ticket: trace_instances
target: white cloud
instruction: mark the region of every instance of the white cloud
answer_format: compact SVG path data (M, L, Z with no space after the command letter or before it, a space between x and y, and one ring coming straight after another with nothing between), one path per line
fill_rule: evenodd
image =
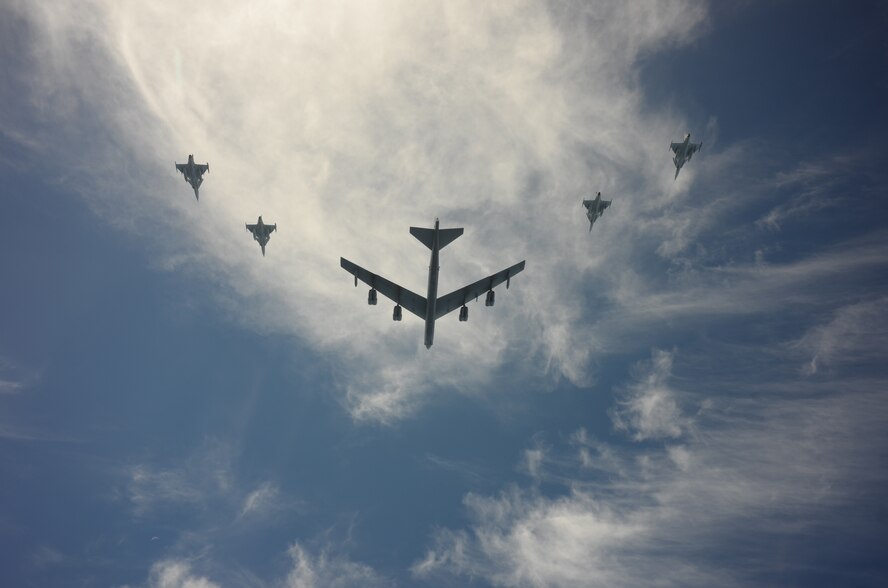
M255 490L249 493L244 500L240 515L241 518L249 514L255 516L265 513L275 508L280 492L277 486L269 482L264 482Z
M218 588L222 586L233 586L303 588L371 588L394 587L394 583L368 565L353 561L343 554L334 552L330 546L315 552L296 541L288 548L287 553L291 561L291 566L286 576L265 580L248 572L204 555L198 558L170 557L158 561L152 565L144 588ZM194 571L195 563L199 563L202 572Z
M166 559L153 564L145 588L219 588L223 585L202 576L192 573L192 562L185 559Z
M15 361L7 357L0 356L0 395L8 395L17 394L26 389L32 386L40 381L40 373L26 369Z
M214 439L207 439L199 448L181 460L162 467L145 464L140 464L128 467L125 472L126 482L126 495L133 507L135 513L140 516L147 514L156 507L179 504L191 504L199 509L204 508L212 501L223 500L227 502L235 491L232 482L232 470L233 450L231 446Z
M799 341L795 342L793 346L810 354L810 360L804 367L805 373L814 374L823 366L830 366L838 364L854 364L868 363L882 359L888 349L888 298L882 297L844 306L835 311L834 318L827 323L810 328Z
M843 208L855 205L853 194L869 189L871 172L870 167L871 155L866 152L855 155L834 154L812 161L804 161L788 171L779 170L772 179L773 187L784 194L789 193L790 197L773 208L755 222L758 227L779 231L785 223L811 217L821 211L828 209L834 215Z
M299 543L294 543L288 551L293 563L293 567L287 577L285 584L286 588L348 588L393 586L394 584L366 565L352 561L342 555L332 555L325 550L316 555L312 554Z
M179 2L135 4L96 0L76 6L15 2L15 10L26 16L35 36L30 65L33 108L54 122L32 134L64 171L66 185L81 191L102 216L151 242L169 267L223 284L219 306L250 327L294 334L339 357L343 402L355 418L390 422L409 414L433 387L481 394L495 368L517 357L530 373L590 384L589 358L605 344L584 322L583 293L591 272L603 272L629 250L644 219L658 219L691 182L691 169L673 186L668 155L661 146L686 125L677 116L644 113L634 65L639 56L692 40L706 20L706 5L678 0L651 5L610 2L551 5L521 0L480 7L475 2L326 2L322 4L209 2L192 4L186 27ZM335 257L341 254L414 290L422 291L427 252L408 235L407 226L430 223L438 215L446 226L464 225L467 233L442 256L441 290L450 290L526 257L527 268L493 310L474 306L468 326L448 317L440 322L431 353L421 346L421 323L412 317L393 325L386 309L365 307L363 289L355 293ZM212 164L199 205L172 170L172 160L190 153ZM590 242L579 205L581 197L599 188L616 202ZM279 226L263 260L240 226L260 214Z
M618 407L612 412L615 428L631 433L635 440L671 438L680 437L689 425L688 419L684 417L679 406L678 394L667 385L671 375L674 352L655 350L650 364L637 366L636 382L630 385L618 401Z
M23 384L19 381L7 380L0 379L0 394L11 394L19 392L23 388Z
M792 551L798 537L841 537L854 552L881 536L881 527L854 514L880 502L887 476L880 464L888 416L884 379L847 379L819 382L799 380L790 361L775 367L771 360L780 346L724 358L725 370L713 366L704 380L690 381L686 395L705 410L696 414L693 428L678 440L665 435L664 444L617 446L594 440L584 428L571 435L569 448L549 449L535 465L536 478L564 487L563 493L543 494L536 483L529 490L511 487L494 496L467 495L464 502L471 522L464 530L438 530L429 550L411 568L417 578L435 582L454 575L464 578L480 577L496 586L619 586L657 585L664 586L758 586L806 569L811 560ZM634 385L644 384L674 370L675 355L660 353ZM745 381L730 367L733 360L744 361ZM852 579L854 572L840 565L829 569ZM771 545L785 545L784 557L774 558ZM832 553L839 563L847 555Z
M137 517L148 517L163 509L185 507L197 518L210 518L210 527L230 529L230 525L251 522L267 522L269 515L299 510L304 507L302 501L286 495L274 481L266 480L251 488L234 474L236 452L232 445L213 439L206 439L200 446L183 458L160 465L144 463L125 468L125 496Z

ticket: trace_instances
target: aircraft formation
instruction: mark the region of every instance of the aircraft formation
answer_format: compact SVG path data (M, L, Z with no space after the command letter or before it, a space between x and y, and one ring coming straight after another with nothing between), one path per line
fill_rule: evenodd
M512 278L525 269L525 260L443 296L437 296L440 251L464 233L464 228L440 228L439 219L435 218L434 228L410 227L409 232L431 251L426 296L424 297L367 270L344 258L340 257L340 266L354 277L354 284L357 288L359 280L369 286L368 305L377 305L379 292L395 303L392 317L394 321L401 321L403 308L425 321L424 344L428 350L433 344L436 320L459 308L459 322L468 321L468 303L485 294L485 307L494 307L495 297L494 288L505 282L507 290ZM193 155L189 155L187 164L175 164L176 170L184 175L184 179L193 188L195 196L199 202L199 188L203 181L203 174L209 172L209 164L195 164ZM675 154L673 160L676 167L675 180L683 166L702 147L702 143L692 144L688 132L682 142L672 142L669 147ZM246 229L260 245L263 258L272 232L276 231L277 224L266 224L260 214L255 224L245 224ZM602 199L599 191L595 198L582 201L589 223L589 231L613 201Z

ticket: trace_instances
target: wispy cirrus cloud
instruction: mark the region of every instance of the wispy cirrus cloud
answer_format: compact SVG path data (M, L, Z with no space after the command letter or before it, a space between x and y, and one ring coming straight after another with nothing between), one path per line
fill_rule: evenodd
M357 1L308 7L278 3L246 8L236 3L192 5L189 22L201 23L202 36L181 27L181 5L170 1L137 6L97 0L77 7L14 2L12 11L30 25L34 40L26 61L32 111L48 114L55 124L35 133L42 152L59 160L67 185L82 192L99 213L149 243L175 268L226 285L219 297L237 301L232 318L255 328L291 333L340 358L342 404L359 420L394 422L413 412L432 388L482 391L497 367L519 355L532 372L585 384L593 380L588 361L597 344L578 322L586 271L617 261L604 249L590 255L578 201L592 189L619 193L619 203L597 234L616 250L632 248L627 231L641 209L652 218L672 203L654 196L686 192L691 172L673 187L663 145L676 128L687 126L675 115L643 112L635 65L640 56L692 41L706 25L706 4L675 0L652 7L614 2L551 5L523 0L482 8L471 2L417 4L394 0L372 9ZM419 321L391 324L388 313L366 308L335 260L339 254L420 292L428 254L409 237L407 226L431 222L438 215L446 225L465 225L467 234L444 254L441 287L448 291L526 257L528 268L492 312L474 309L469 326L442 320L432 353L422 348ZM213 163L199 206L171 170L171 160L189 153ZM239 226L260 213L280 226L262 264ZM16 131L16 120L2 123Z
M291 564L286 576L267 580L246 571L238 569L204 556L196 558L174 557L165 558L152 564L147 580L142 586L146 588L218 588L222 586L240 586L254 588L284 587L289 588L370 588L393 587L395 583L369 566L352 560L348 556L329 545L316 550L296 541L290 545L286 552Z
M214 528L265 520L271 515L301 510L305 505L299 500L285 494L274 481L265 480L252 487L235 474L236 449L232 444L209 438L202 445L180 460L159 465L148 462L126 467L123 473L125 480L122 494L129 503L135 516L141 518L151 518L166 510L185 508L195 517ZM199 523L196 528L202 528L203 523Z
M233 475L232 471L234 450L232 446L214 439L207 439L201 447L176 463L157 466L146 463L130 466L125 469L124 475L126 479L125 495L137 516L146 515L156 508L164 508L171 505L189 504L199 509L204 508L221 499L228 500L231 493L236 491L232 479Z
M144 588L221 588L222 585L192 571L193 563L185 559L164 559L153 564L147 581Z
M17 394L30 387L38 383L41 379L38 371L28 369L24 367L17 362L7 357L0 357L0 396Z
M795 347L810 354L810 360L803 369L806 374L813 375L823 368L842 364L856 366L871 364L883 358L888 347L888 298L880 297L873 300L867 300L844 306L836 310L830 322L810 328L801 339L794 343Z
M652 439L678 438L687 430L689 421L683 416L677 392L668 385L668 381L671 376L673 353L656 349L649 364L637 366L636 382L627 387L626 391L618 397L617 406L612 413L614 424L617 429L628 432L637 441Z
M394 586L395 584L369 566L353 561L344 556L331 553L324 549L315 555L299 543L295 543L290 546L288 553L292 561L293 566L287 577L284 585L288 588L320 588L324 587L349 588Z
M652 362L637 369L628 387L631 396L676 385L674 371L687 369L694 378L682 373L681 395L689 410L681 412L682 427L661 426L661 420L643 421L644 412L622 402L615 411L615 425L643 443L627 446L602 442L581 428L571 436L568 445L535 452L534 485L523 489L514 485L491 497L470 493L463 500L471 522L464 530L442 529L434 534L431 548L411 568L417 578L432 582L452 577L480 577L496 586L634 586L648 584L653 577L662 586L751 586L771 583L784 574L806 573L808 562L796 542L807 533L841 537L852 547L837 549L829 556L840 563L881 534L879 523L860 520L852 515L861 503L874 504L886 479L879 457L887 439L884 429L888 404L883 392L888 379L862 380L852 376L825 381L800 380L792 362L773 363L773 353L786 353L787 347L780 345L748 352L742 378L732 367L699 380L694 358L675 364L681 353L656 351ZM852 567L824 563L839 583L865 581L866 572ZM785 546L785 557L775 559L768 546L777 541ZM539 480L562 487L561 492L542 492Z

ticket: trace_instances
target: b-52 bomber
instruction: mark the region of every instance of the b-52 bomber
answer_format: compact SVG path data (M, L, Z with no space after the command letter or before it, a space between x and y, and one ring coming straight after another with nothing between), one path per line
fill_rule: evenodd
M592 227L597 219L600 218L604 211L611 205L611 201L603 201L601 198L601 193L599 192L594 200L583 200L582 204L586 207L587 211L586 215L590 222L589 232L591 232Z
M194 191L197 200L199 200L198 190L203 180L202 175L209 171L209 164L195 164L193 155L189 155L188 162L184 164L175 163L176 170L183 173L185 181L191 185Z
M681 143L674 142L670 144L670 148L675 154L673 161L676 167L675 180L684 164L689 161L694 153L701 149L702 145L702 142L697 144L690 143L690 135L688 132Z
M260 214L256 224L245 224L246 229L252 234L254 239L259 243L262 251L262 255L265 256L265 248L270 238L270 233L276 230L276 224L268 225L264 223L261 215Z
M425 320L425 329L424 342L427 349L433 345L435 320L460 307L459 321L464 322L468 320L468 309L466 304L486 292L485 306L493 306L495 301L494 288L505 281L508 289L511 278L524 269L525 260L490 276L441 297L437 297L439 267L438 262L440 250L463 234L463 228L440 229L437 218L433 229L414 227L410 227L410 233L431 250L431 259L429 267L427 297L425 298L362 268L341 257L341 267L353 275L356 287L359 279L371 288L368 295L368 304L377 305L377 291L396 303L393 312L393 321L401 321L403 308Z

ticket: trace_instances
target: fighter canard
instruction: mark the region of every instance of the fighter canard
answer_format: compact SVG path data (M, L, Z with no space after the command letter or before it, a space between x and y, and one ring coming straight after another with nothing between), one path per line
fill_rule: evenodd
M265 256L265 248L270 238L270 233L276 230L276 224L264 224L261 214L255 224L245 224L246 229L252 234L254 239L260 244L263 256Z
M597 219L601 217L604 211L611 205L611 201L601 200L601 192L598 192L596 198L593 200L583 200L582 203L587 210L586 215L590 222L589 231L591 232L592 227Z
M195 164L193 155L189 155L187 164L175 164L176 170L182 172L186 182L193 187L196 198L199 200L198 190L203 180L202 175L210 170L208 164Z
M439 267L438 263L439 251L464 233L462 228L440 229L437 218L433 229L410 227L410 233L431 250L431 259L429 269L427 297L425 298L364 269L341 257L341 267L354 276L356 287L359 279L371 287L368 297L368 304L373 305L377 304L377 291L396 303L393 313L393 320L400 321L402 316L402 307L425 320L425 347L430 348L433 344L435 320L460 307L459 321L468 321L468 312L467 303L486 292L485 306L493 306L495 301L494 288L505 281L508 289L511 278L524 269L525 261L441 297L437 297Z
M676 180L680 170L685 163L691 159L692 155L702 147L702 142L697 144L690 143L690 135L689 133L684 136L683 142L677 143L675 142L671 143L670 148L675 154L673 161L676 167L675 178Z

